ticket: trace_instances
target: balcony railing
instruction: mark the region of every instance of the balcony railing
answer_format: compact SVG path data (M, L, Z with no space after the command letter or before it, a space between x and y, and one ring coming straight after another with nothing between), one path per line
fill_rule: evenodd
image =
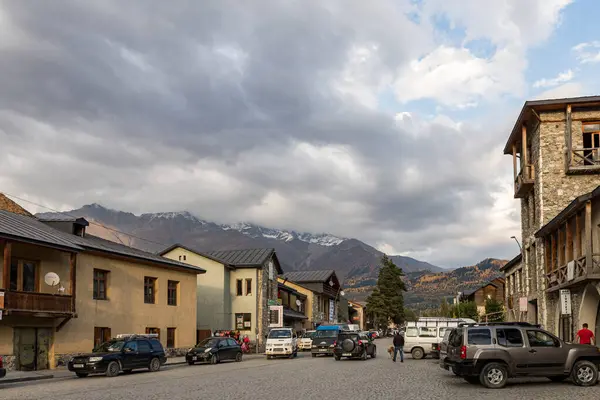
M571 279L569 279L569 263L566 264L546 274L547 282L547 291L550 292L571 286L586 280L596 279L600 280L600 254L592 254L592 265L588 266L586 256L583 256L573 261L573 275Z
M600 148L576 148L572 150L572 154L569 168L574 171L581 171L583 172L591 170L600 170Z
M527 164L520 171L515 179L514 189L515 191L515 198L521 198L525 196L533 187L535 179L535 169L533 164Z
M58 295L32 292L10 291L4 292L4 309L13 312L42 313L68 315L73 313L72 302L72 296L68 295Z

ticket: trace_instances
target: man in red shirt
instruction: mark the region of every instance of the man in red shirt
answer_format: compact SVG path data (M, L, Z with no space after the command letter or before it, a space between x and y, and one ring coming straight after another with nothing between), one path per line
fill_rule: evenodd
M577 332L577 338L579 339L579 343L582 344L587 344L589 345L594 344L594 333L590 330L588 328L588 324L584 323L582 329Z

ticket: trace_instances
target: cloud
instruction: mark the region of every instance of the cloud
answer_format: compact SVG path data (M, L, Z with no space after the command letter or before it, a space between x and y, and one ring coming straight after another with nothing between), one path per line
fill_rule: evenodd
M456 266L490 256L513 256L505 241L518 230L519 217L504 203L512 197L510 161L503 159L501 149L514 115L494 115L463 119L414 111L413 100L430 99L443 110L476 110L482 103L501 105L503 96L516 96L528 87L522 75L527 65L526 50L549 37L567 1L498 2L482 6L482 1L374 2L333 0L296 2L213 0L172 4L164 1L92 2L58 1L3 2L0 8L3 34L0 38L0 190L52 207L66 209L94 202L136 213L187 209L204 218L220 222L248 220L264 225L356 237L386 249L410 252L429 261ZM433 20L440 13L466 31L463 43L451 43ZM484 37L494 45L492 53L483 57L470 50L469 41Z
M573 51L574 51L579 62L583 64L590 63L595 63L600 62L600 41L594 41L588 42L581 43L573 47Z
M569 81L573 79L574 75L573 71L570 69L558 74L556 77L548 79L544 78L534 82L533 87L538 88L553 87L564 83Z
M577 97L589 94L581 83L577 82L570 82L545 91L534 96L533 99L537 100L546 99L555 99L573 97Z

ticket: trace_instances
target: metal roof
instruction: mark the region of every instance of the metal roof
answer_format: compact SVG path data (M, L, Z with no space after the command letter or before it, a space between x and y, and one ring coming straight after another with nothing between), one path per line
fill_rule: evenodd
M293 319L309 319L305 315L300 312L293 310L289 308L285 307L283 310L283 316L286 317Z
M173 250L177 248L181 248L193 253L197 254L201 256L223 264L228 267L234 267L223 260L215 257L209 254L189 247L179 243L176 243L158 252L157 255L163 256Z
M513 259L509 261L503 266L498 270L503 271L504 271L510 268L511 268L519 263L521 263L522 259L522 254L518 254L518 255L513 258Z
M332 275L335 274L335 270L319 270L317 271L298 271L288 272L282 275L282 278L286 279L292 282L327 282Z
M225 263L236 267L245 266L262 266L271 256L276 251L272 248L268 248L264 249L256 249L234 250L219 250L206 252L206 254L220 260Z
M27 242L70 251L80 251L84 249L72 241L70 236L77 237L55 229L32 217L3 210L0 210L0 236L11 239L16 239Z

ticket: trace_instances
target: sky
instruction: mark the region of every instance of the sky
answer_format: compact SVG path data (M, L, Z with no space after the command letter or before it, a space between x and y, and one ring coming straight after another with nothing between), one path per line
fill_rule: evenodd
M91 203L134 213L187 210L204 219L222 223L246 221L270 227L358 238L390 254L401 254L447 267L470 265L488 257L511 259L519 250L511 235L520 236L519 202L513 198L512 159L501 151L525 100L599 94L600 38L596 26L600 3L592 0L506 0L490 2L475 0L282 0L126 1L29 0L0 2L0 191L44 206L20 202L31 211L70 210Z

